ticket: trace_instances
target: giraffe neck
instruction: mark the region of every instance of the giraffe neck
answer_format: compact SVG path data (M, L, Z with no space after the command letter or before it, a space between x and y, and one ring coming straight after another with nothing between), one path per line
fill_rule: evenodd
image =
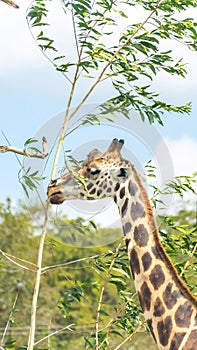
M185 285L178 276L176 271L164 250L160 242L156 225L152 209L149 202L147 194L135 169L133 168L132 175L125 184L118 184L116 195L114 199L118 206L121 217L123 229L126 241L131 268L135 285L144 314L146 320L159 349L166 350L184 350L195 349L197 342L197 301L191 294Z

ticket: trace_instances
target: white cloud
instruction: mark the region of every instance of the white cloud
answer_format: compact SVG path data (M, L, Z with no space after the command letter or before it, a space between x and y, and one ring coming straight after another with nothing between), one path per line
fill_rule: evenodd
M194 172L197 171L197 140L191 138L187 136L182 136L179 140L174 140L167 138L165 140L166 143L170 152L172 159L172 164L173 162L175 176L184 175L190 175Z
M191 138L187 136L182 136L181 138L174 140L176 139L165 138L164 141L168 149L169 154L161 168L157 169L157 178L150 182L159 188L164 189L169 180L173 180L175 176L190 176L197 171L197 159L196 155L197 147L197 140ZM196 196L193 192L189 191L182 194L184 195L183 200L179 195L171 194L160 199L164 200L165 206L163 210L163 205L159 205L157 209L157 213L161 214L166 213L166 208L168 214L175 214L181 207L186 205L186 201L188 201L193 209L195 206ZM160 144L156 150L156 154L162 156L161 147ZM192 187L197 191L197 183L192 183ZM161 162L164 160L163 156ZM161 181L164 179L165 177L165 181ZM171 176L168 175L171 174Z
M22 68L27 67L31 70L31 66L38 67L44 63L47 68L46 60L37 47L37 44L35 43L27 24L26 18L27 4L19 0L18 1L20 8L15 10L5 4L0 3L1 14L0 29L1 33L3 33L0 37L0 45L2 53L1 56L1 68L3 64L6 69L6 74L13 73L13 71L21 71ZM63 11L59 2L53 0L49 5L50 11L47 20L50 24L50 27L44 27L44 32L50 32L53 39L57 39L57 46L65 47L69 46L68 54L70 55L72 52L73 43L71 39L72 32L71 31L71 24L67 17L65 22L65 16ZM32 28L36 36L41 30L41 28L36 29ZM2 69L1 74L4 73Z

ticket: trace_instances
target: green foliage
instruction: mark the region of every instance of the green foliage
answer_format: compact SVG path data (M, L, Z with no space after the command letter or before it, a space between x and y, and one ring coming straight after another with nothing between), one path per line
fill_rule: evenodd
M28 190L30 190L32 191L36 189L40 181L42 181L44 178L38 175L39 172L37 171L32 172L31 167L28 167L28 168L24 170L23 168L19 170L18 177L19 181L22 186L25 193L28 198L29 196Z
M50 344L51 349L79 348L90 349L95 349L96 333L95 323L99 314L99 325L97 336L100 349L115 348L128 337L132 338L123 346L127 350L131 345L140 350L145 343L147 348L151 350L156 348L149 334L145 333L143 316L133 284L124 242L118 241L106 247L78 248L71 246L65 245L66 237L69 233L65 226L64 230L59 229L55 224L51 223L45 245L43 260L42 282L37 311L37 332L36 341L49 334L72 324L72 331L68 329L56 334L48 340L36 345L34 349L48 349ZM5 336L4 349L26 349L27 330L26 326L30 317L30 307L33 285L33 277L36 269L35 260L39 237L34 234L36 227L32 224L40 214L40 208L35 206L30 210L35 219L30 217L25 207L20 206L14 210L9 199L5 205L0 204L0 234L2 254L0 262L1 266L0 272L1 282L0 290L1 318L0 329L4 328L9 318L9 333ZM197 295L196 275L197 269L197 253L194 249L197 242L196 237L196 212L182 210L175 216L160 218L160 231L163 243L178 270L183 276L193 293ZM91 231L91 235L95 234L105 236L105 230L97 227L98 233ZM82 219L72 220L72 224L78 226ZM138 327L142 327L138 335L132 336ZM113 234L114 229L108 229L107 234ZM81 235L76 231L76 240ZM66 222L66 218L62 217L62 221ZM18 299L14 307L14 299ZM89 234L83 231L83 235Z
M172 192L172 189L174 193L179 195L182 199L183 197L185 192L191 192L194 194L196 194L196 192L194 188L195 183L196 185L197 177L197 172L195 172L190 176L178 176L176 177L167 184L167 187L168 191Z
M186 76L186 66L181 58L175 61L172 49L162 51L161 46L164 42L177 41L185 45L192 50L197 50L197 23L191 18L180 18L179 13L188 9L196 8L196 1L120 1L111 0L107 1L96 0L89 1L83 0L63 1L62 6L65 16L71 17L73 29L73 44L76 50L76 54L71 63L65 56L59 53L54 40L50 38L47 29L50 25L46 22L50 0L43 1L35 0L29 9L27 16L29 23L30 30L41 29L34 34L39 47L51 62L56 70L61 72L71 84L71 90L68 99L68 107L70 106L76 87L76 83L81 81L82 76L88 78L92 84L82 97L80 104L85 102L96 86L107 79L111 81L112 86L116 92L116 96L104 102L101 108L101 117L93 115L85 119L85 123L99 123L99 119L103 117L103 109L121 111L127 117L130 109L138 111L143 121L147 118L150 123L158 122L163 125L162 115L166 112L181 113L189 113L191 109L191 103L180 106L173 105L159 99L159 94L151 90L151 84L160 72L164 72L170 75L176 75L182 77ZM132 13L133 8L141 10L144 15L144 23L136 21ZM117 26L125 21L124 30L120 29L118 35L114 37L114 29L117 33ZM128 17L132 19L128 26Z
M98 84L110 81L115 92L114 96L101 104L99 114L90 114L81 120L82 125L99 123L102 119L112 122L120 112L127 118L131 109L138 111L143 121L163 123L163 114L167 112L182 113L189 113L191 109L190 103L180 106L176 106L160 99L159 94L151 89L160 72L185 78L187 71L182 59L174 60L172 49L162 50L162 44L177 41L187 46L191 50L197 50L197 23L191 18L180 18L180 12L197 7L196 0L167 1L127 0L122 1L110 0L63 0L62 5L65 16L70 16L73 28L73 44L75 48L75 57L70 61L56 48L56 42L49 33L49 8L50 0L34 0L29 9L27 15L29 26L41 51L51 62L56 70L64 75L70 85L67 107L68 112L78 84L84 77L89 79L90 85L81 97L79 104L72 116L88 98ZM37 305L37 328L35 349L105 349L122 347L122 340L127 339L123 349L129 349L131 344L137 350L144 347L143 341L147 336L146 349L155 349L145 332L142 315L131 278L127 255L123 241L116 242L106 247L91 247L93 235L97 236L99 243L101 234L103 245L107 236L111 235L116 241L119 234L119 229L102 229L97 227L93 221L87 222L81 218L70 220L60 213L58 224L50 222L44 251L40 294ZM13 210L9 199L5 205L0 204L1 274L0 299L1 329L8 325L9 332L1 335L0 345L6 349L27 349L27 338L19 331L29 324L32 293L37 268L35 259L39 244L39 237L35 234L37 227L33 224L40 215L40 209L34 205L32 220L23 206ZM196 279L193 274L197 271L197 250L195 213L182 210L175 216L158 218L162 240L178 271L192 290L197 295ZM153 186L153 204L156 208L158 203L163 201L163 194L175 193L181 196L188 190L194 193L192 185L196 180L196 173L190 177L184 176L175 178L164 191ZM41 177L29 167L19 172L19 179L27 195L29 190L36 190ZM27 155L32 151L40 152L32 144L37 141L29 138L23 146ZM144 21L140 22L132 14L133 9L141 10L144 15ZM78 166L72 157L67 155L72 166L71 171L75 177L74 166ZM150 177L154 177L154 167L148 163L147 168ZM142 336L135 340L134 333L141 328ZM114 36L120 21L124 29ZM84 178L77 177L77 181L85 185ZM84 236L86 241L91 248L84 249ZM54 331L54 337L47 336ZM128 16L132 20L128 26ZM79 248L73 247L77 241Z

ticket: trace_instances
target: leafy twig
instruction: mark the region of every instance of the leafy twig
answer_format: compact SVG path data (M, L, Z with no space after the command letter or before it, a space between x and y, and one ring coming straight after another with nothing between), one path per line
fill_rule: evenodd
M20 149L16 147L10 146L0 146L0 153L12 152L14 153L28 157L35 158L39 158L43 159L47 157L48 153L47 141L45 137L43 137L42 140L42 152L29 148L32 150L29 152L24 149Z
M197 249L197 243L196 243L190 255L183 268L179 276L181 277L184 273L189 265L191 260L193 257Z
M79 65L77 65L77 66L69 98L66 110L65 117L62 127L61 132L54 159L53 168L51 178L52 180L55 176L56 168L57 168L57 164L61 148L64 140L66 128L69 121L78 111L91 94L92 92L99 83L108 68L117 56L121 51L129 42L143 27L157 10L162 0L160 0L155 7L141 24L136 29L132 34L128 36L127 40L119 47L109 60L100 73L97 78L88 91L84 96L72 113L69 116L69 109L71 105L72 100L75 86L76 84ZM82 49L80 53L82 54ZM79 58L80 59L81 55Z

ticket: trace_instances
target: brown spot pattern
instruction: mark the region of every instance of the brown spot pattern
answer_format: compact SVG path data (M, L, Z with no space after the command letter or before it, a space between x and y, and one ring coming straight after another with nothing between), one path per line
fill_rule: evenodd
M120 183L116 183L114 190L117 191L118 191L118 190L120 187Z
M129 184L129 192L131 196L134 196L136 193L138 189L135 183L133 183L130 179Z
M164 283L165 279L165 276L162 269L160 265L156 265L152 270L150 275L149 278L155 290L158 290L160 286Z
M156 258L161 260L161 257L159 252L156 246L152 246L151 251L152 249L152 252Z
M129 242L130 244L131 239L128 239L128 238L124 241L126 242L126 247L128 251ZM133 271L132 272L133 274ZM134 279L134 276L133 277Z
M125 236L128 232L130 232L130 231L132 227L132 226L130 222L126 222L123 227L123 231Z
M169 341L170 333L171 335L172 325L172 321L170 316L168 316L163 320L158 322L157 327L159 338L160 344L164 346L167 346Z
M136 244L140 246L141 247L143 247L147 245L149 238L148 232L144 226L145 225L140 224L140 225L135 227L134 232L134 237Z
M181 293L180 292L176 290L172 292L173 283L169 282L164 292L163 293L163 298L164 302L168 309L172 309L172 307L176 304L177 300L181 295Z
M143 310L144 311L148 311L150 310L151 302L151 292L146 282L144 282L141 288L139 295L140 303Z
M125 195L125 187L122 187L120 191L120 199L122 199Z
M175 321L178 327L189 327L191 320L192 310L192 306L186 301L184 304L179 306L175 314ZM197 339L196 340L197 342Z
M128 205L128 200L129 202L128 198L126 198L122 207L121 212L122 217L124 217L127 211Z
M96 190L96 188L93 188L90 192L91 196L93 194L95 194Z
M131 208L131 212L130 210L131 216L133 220L134 221L145 216L146 214L143 207L140 203L136 202L138 203L132 203Z
M147 322L148 326L153 337L156 343L155 333L154 335L154 333L152 324L152 320L150 319L148 319Z
M165 312L165 309L161 300L158 296L155 302L153 315L156 317L162 316Z
M102 194L102 190L97 190L97 196L100 196Z
M87 186L88 191L89 190L93 187L93 183L89 183Z
M146 252L142 257L142 262L144 270L145 271L147 271L149 268L151 264L152 260L152 258L149 252Z
M134 274L139 274L140 272L140 266L138 256L136 251L134 250L136 249L133 249L130 254L130 260L131 266L134 276L136 275Z
M192 332L191 330L191 333L185 345L182 350L196 350L197 344L197 330L193 330Z
M179 348L186 333L182 333L184 332L180 333L175 333L172 339L170 349L168 350L179 350Z

